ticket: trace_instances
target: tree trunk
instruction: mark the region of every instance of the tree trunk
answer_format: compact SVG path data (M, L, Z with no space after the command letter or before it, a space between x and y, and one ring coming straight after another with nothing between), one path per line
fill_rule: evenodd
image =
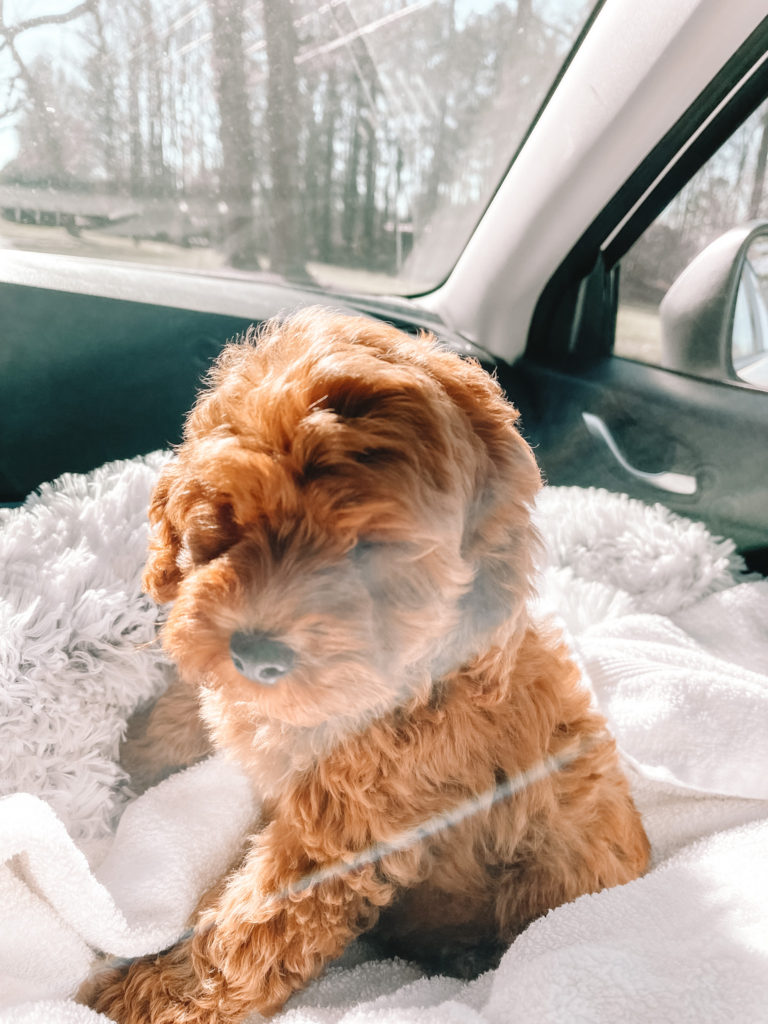
M117 118L116 113L117 105L114 66L110 54L100 10L98 6L94 9L96 28L95 81L93 85L96 94L95 99L100 106L99 137L102 147L105 175L109 188L120 189L120 167L117 150L116 131Z
M247 82L243 36L244 32L244 0L210 0L213 41L212 51L216 98L219 114L219 137L221 148L220 196L226 205L225 228L229 259L231 266L253 269L259 267L253 211L255 154Z
M446 82L441 96L439 112L439 120L433 154L425 190L424 198L420 204L423 222L428 222L436 210L439 199L439 191L446 167L448 146L450 139L450 133L447 123L449 96L454 92L449 86L450 78ZM454 52L456 33L455 10L455 0L450 1L446 14L446 33L445 62L448 76L454 61ZM520 16L520 6L518 6L518 19Z
M315 116L314 110L310 109L308 120L307 135L302 163L303 171L304 207L305 256L317 258L319 249L318 240L322 201L322 173L324 146L322 117Z
M129 61L129 97L128 101L129 113L129 134L130 188L132 196L138 196L142 194L144 189L144 163L143 140L141 126L139 94L139 61L134 49Z
M335 151L334 147L335 135L340 109L335 67L331 66L328 72L323 117L322 132L325 142L323 185L323 200L319 218L318 233L318 251L320 260L327 262L333 258L333 214Z
M290 0L264 0L262 6L268 68L267 99L267 124L271 178L270 201L271 226L270 239L270 263L272 271L293 280L310 281L305 264L306 259L298 185L299 169L300 101L295 63L298 44L293 22L294 13Z
M343 241L348 250L354 250L355 246L358 215L359 196L358 191L358 180L361 146L361 136L360 125L362 106L362 90L358 80L356 92L356 99L352 125L352 133L350 143L345 180L341 232Z
M376 256L376 178L378 151L375 127L372 117L372 111L365 123L366 143L365 178L365 196L363 208L362 229L362 251L365 262L368 267L372 266Z
M754 180L749 207L749 219L757 219L761 214L761 208L766 176L766 166L768 162L768 106L763 116L761 140L756 163Z
M148 191L154 196L162 195L167 191L166 182L167 176L163 151L163 84L156 24L152 4L147 0L142 0L140 11L142 40L142 50L144 54L145 92L147 99L147 121L148 133L146 153L148 180Z
M516 26L519 31L527 31L533 17L532 0L518 0L516 15Z

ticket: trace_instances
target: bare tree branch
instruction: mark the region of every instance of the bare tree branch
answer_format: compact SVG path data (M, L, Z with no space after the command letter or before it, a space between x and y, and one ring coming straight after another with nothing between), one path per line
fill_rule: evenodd
M21 100L17 100L15 103L9 106L4 109L0 110L0 121L17 113L23 108L23 104Z
M17 35L30 29L45 25L62 24L69 22L83 15L94 11L97 0L85 0L67 12L59 14L42 15L23 21L11 26L5 25L2 13L2 8L0 4L0 32L7 42L12 42Z
M9 77L6 83L5 96L5 102L7 106L10 102L14 91L21 80L21 75L17 72Z
M19 112L22 107L22 101L12 102L12 91L16 85L23 84L28 98L40 120L44 141L51 167L59 174L63 172L63 165L61 145L49 111L36 79L21 57L16 46L16 38L22 33L41 26L63 24L74 21L84 15L97 13L98 0L84 0L66 12L58 14L41 15L10 25L5 24L2 0L0 0L0 50L7 48L18 70L10 81L6 96L6 104L0 115L3 119Z

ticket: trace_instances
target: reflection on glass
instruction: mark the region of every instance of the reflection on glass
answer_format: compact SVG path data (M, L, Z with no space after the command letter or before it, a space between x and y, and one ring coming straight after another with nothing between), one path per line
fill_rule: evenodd
M736 300L731 337L731 353L734 369L740 378L759 387L768 388L768 237L757 237L750 244L741 273Z
M6 0L0 7L0 238L5 246L128 259L208 270L259 271L340 290L413 292L432 287L445 276L463 247L590 12L591 0L153 0L61 2L56 0Z

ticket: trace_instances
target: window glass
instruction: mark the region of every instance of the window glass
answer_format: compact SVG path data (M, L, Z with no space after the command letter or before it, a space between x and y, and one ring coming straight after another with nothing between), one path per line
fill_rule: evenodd
M657 365L665 365L660 305L670 288L696 256L731 229L768 219L768 102L764 103L737 129L637 241L621 262L619 303L614 354ZM755 385L766 377L766 369L755 361L764 359L768 335L768 250L765 238L755 238L749 247L740 282L733 298L730 358L736 374Z
M5 0L0 6L0 234L4 246L131 260L221 272L260 272L343 291L416 292L436 286L453 265L590 13L592 0L159 0Z
M754 238L748 246L740 276L735 306L730 350L732 362L736 375L748 382L768 389L768 230L765 235Z

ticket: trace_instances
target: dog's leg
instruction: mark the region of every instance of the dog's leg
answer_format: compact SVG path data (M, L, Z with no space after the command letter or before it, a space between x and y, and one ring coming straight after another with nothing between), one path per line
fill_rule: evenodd
M97 978L87 1002L121 1024L233 1024L255 1009L268 1015L280 1008L292 992L302 987L358 935L374 925L380 909L392 900L396 888L379 877L373 864L341 873L326 869L307 853L295 829L276 819L257 837L248 856L208 909L201 914L193 936L162 955L137 960L126 969Z
M212 751L211 745L200 717L196 690L175 677L169 687L147 711L138 712L129 721L126 736L120 747L120 762L130 776L132 788L138 793L159 782L173 771L194 764Z

